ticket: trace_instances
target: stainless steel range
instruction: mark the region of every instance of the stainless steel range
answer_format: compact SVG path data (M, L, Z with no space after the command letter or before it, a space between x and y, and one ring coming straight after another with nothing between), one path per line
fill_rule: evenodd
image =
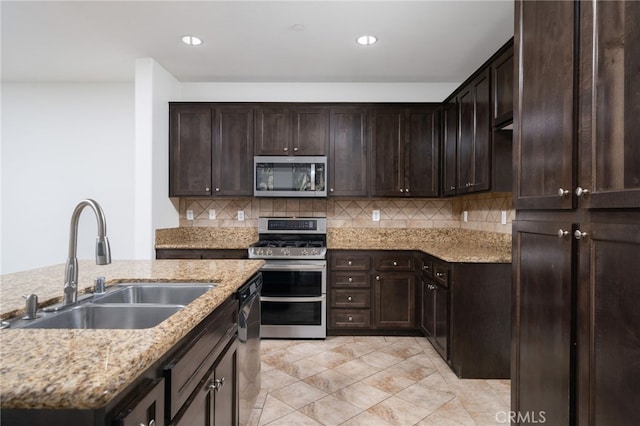
M266 263L262 269L263 281L261 296L261 338L326 338L326 218L258 218L259 241L249 248L249 258L265 259Z

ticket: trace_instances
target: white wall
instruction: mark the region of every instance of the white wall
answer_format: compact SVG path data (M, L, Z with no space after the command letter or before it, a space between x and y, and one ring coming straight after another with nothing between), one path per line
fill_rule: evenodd
M441 102L452 93L460 83L355 83L182 83L181 98L172 100L181 101L205 101L232 102L236 101L273 102Z
M1 166L2 229L0 273L4 274L64 262L67 255L70 216L75 206L83 198L94 198L103 206L107 221L107 229L114 259L133 258L134 251L134 84L56 84L2 83L2 151ZM82 212L79 229L78 258L93 259L96 233L96 221L92 210Z
M154 259L155 228L178 227L178 211L177 200L169 200L168 195L168 101L179 96L181 86L179 82L152 58L141 58L136 61L135 88L135 131L136 137L135 160L136 173L135 192L135 259Z

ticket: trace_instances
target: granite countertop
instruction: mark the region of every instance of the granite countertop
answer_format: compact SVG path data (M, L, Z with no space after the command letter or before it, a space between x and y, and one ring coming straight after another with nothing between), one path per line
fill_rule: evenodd
M361 250L418 250L437 257L447 262L478 263L511 263L511 235L454 228L440 229L408 228L329 228L327 232L327 248L338 250L342 249ZM247 228L221 228L188 227L180 228L160 229L156 231L156 249L245 249L258 240L257 230Z
M0 329L0 400L2 408L93 409L104 407L115 395L121 392L234 292L265 263L261 260L153 260L149 261L114 261L111 265L98 266L92 261L79 261L79 282L83 284L81 292L90 290L94 276L106 276L107 285L123 282L149 281L166 282L217 282L217 286L156 327L138 330ZM37 293L41 306L61 301L65 265L58 265L24 272L0 276L0 309L3 319L23 313L24 301L19 295L26 293Z

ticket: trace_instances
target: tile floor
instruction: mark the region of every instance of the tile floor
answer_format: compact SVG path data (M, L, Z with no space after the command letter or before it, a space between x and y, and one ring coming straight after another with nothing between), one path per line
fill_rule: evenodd
M275 425L389 425L402 426L406 425L437 426L463 425L478 426L506 424L504 418L509 409L510 380L460 380L447 366L425 338L418 337L341 336L328 338L324 341L314 340L262 340L262 388L249 422L250 426Z

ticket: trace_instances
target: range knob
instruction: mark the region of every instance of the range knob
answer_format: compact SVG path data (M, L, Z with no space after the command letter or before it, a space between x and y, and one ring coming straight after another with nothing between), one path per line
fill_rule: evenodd
M281 251L283 255L288 256L291 254L290 249L288 248L283 248Z
M267 256L271 256L273 254L273 250L270 248L266 250L266 254Z
M301 253L304 257L305 256L309 253L308 252L306 248L302 248Z

